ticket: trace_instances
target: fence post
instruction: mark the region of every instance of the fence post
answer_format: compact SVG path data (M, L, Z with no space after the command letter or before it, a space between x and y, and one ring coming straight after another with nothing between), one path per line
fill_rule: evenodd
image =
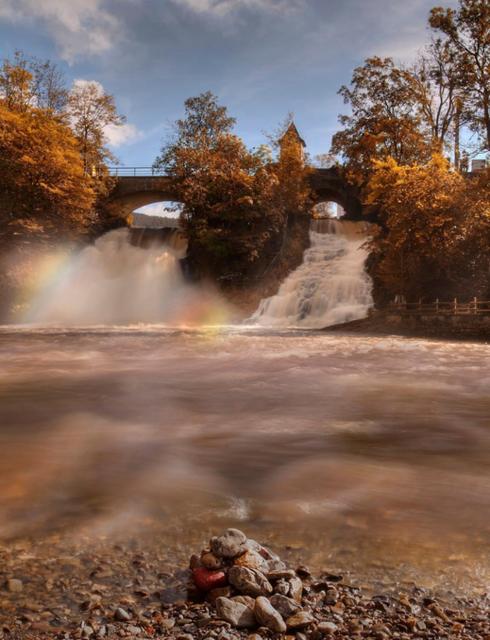
M474 304L474 314L476 315L478 312L478 303L476 295L473 300Z
M435 305L435 309L437 315L439 312L439 298L436 298Z
M456 315L457 312L457 298L454 298L453 310Z

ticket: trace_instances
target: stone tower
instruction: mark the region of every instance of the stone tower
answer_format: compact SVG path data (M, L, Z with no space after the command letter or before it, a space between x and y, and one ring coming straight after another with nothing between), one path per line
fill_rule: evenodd
M304 151L306 147L306 143L301 137L293 121L279 140L280 154L281 160L286 151L291 151L300 159L303 164L304 160Z

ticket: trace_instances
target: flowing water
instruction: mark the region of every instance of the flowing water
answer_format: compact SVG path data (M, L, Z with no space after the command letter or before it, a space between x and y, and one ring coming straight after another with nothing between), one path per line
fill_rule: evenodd
M368 310L373 304L371 293L371 281L364 268L367 252L365 246L369 226L365 223L325 219L312 221L310 233L310 246L305 252L302 264L282 284L277 294L262 301L252 320L264 326L313 328L320 328L366 317Z
M36 286L37 292L24 320L36 324L54 324L64 326L162 322L172 324L178 323L187 317L188 311L200 304L202 292L186 284L179 261L186 255L186 242L178 231L171 231L165 243L156 241L143 248L130 243L130 229L123 228L109 232L77 254L69 254L60 262L55 263L54 273Z
M176 248L159 246L142 252L116 231L68 262L59 279L38 289L33 318L47 326L0 327L0 541L31 536L39 542L53 533L142 537L149 531L158 531L158 544L184 556L214 532L232 524L318 568L352 572L357 580L421 581L425 584L480 590L488 588L490 569L490 345L388 337L370 337L265 327L225 326L187 330L149 323L157 319L196 318L196 291L184 283L176 267ZM315 325L363 315L370 303L370 289L363 270L363 238L338 232L339 225L328 223L328 233L312 232L312 248L305 253L305 264L282 285L286 306L274 299L263 305L260 318ZM69 326L90 322L106 324L98 327ZM147 324L123 325L137 318Z
M161 523L160 544L197 546L209 532L231 524L280 545L301 546L301 559L315 566L355 570L358 576L369 576L374 567L395 568L398 576L481 586L488 584L490 549L490 345L465 343L229 328L219 332L117 327L94 330L36 330L4 328L0 334L0 452L0 537L11 538L30 533L39 538L57 527L77 531L83 526L114 535L155 520Z

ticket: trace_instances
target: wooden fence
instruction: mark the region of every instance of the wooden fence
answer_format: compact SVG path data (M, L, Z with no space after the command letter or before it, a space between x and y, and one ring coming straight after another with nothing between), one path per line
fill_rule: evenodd
M433 302L427 303L420 300L417 302L394 302L390 304L390 309L402 314L417 315L459 315L490 316L490 301L479 300L477 297L468 302L461 302L456 299L449 301L441 301L437 299Z

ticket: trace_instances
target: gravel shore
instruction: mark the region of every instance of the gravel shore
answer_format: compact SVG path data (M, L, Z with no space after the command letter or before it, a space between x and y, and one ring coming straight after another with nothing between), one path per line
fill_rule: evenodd
M467 596L456 593L445 597L416 585L393 585L384 592L375 592L367 585L356 584L352 577L331 573L327 570L316 573L297 563L287 562L283 572L261 567L270 585L264 595L242 589L242 582L236 581L206 593L195 588L189 566L189 548L182 545L180 555L170 554L165 545L143 546L136 540L120 544L107 540L93 548L78 544L58 546L56 536L40 545L23 542L0 547L0 639L5 640L38 640L53 638L68 640L82 638L172 638L184 640L221 640L289 638L318 640L325 639L375 640L452 639L490 640L490 595L483 594ZM266 615L261 624L252 616L244 628L230 621L229 608L232 604L243 613L246 608L261 606ZM282 610L283 631L273 630L275 622L267 617L271 608ZM287 550L276 549L270 558L290 560ZM250 557L239 556L242 569L258 559ZM228 557L224 563L225 574L237 562ZM197 554L190 563L199 568L204 556ZM292 609L285 612L284 603ZM213 553L221 548L215 544ZM211 552L205 547L203 554Z

